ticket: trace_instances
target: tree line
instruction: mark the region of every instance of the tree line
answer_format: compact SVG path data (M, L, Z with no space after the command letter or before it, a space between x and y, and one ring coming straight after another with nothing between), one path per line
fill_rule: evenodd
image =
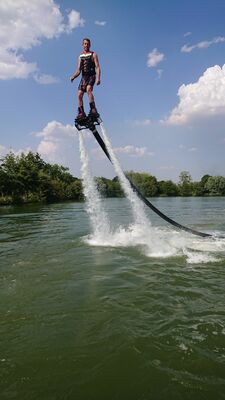
M82 180L72 176L69 172L69 169L57 164L50 164L45 162L38 153L29 152L28 154L15 155L11 152L0 160L0 205L7 204L38 202L53 202L69 200L78 201L83 200ZM126 174L146 197L165 196L225 196L225 177L205 175L198 182L192 181L189 171L181 171L179 178L179 182L175 183L170 180L157 181L156 177L146 173L140 173L129 170ZM103 197L123 197L124 195L117 177L110 179L102 177L96 177L96 184L99 191Z

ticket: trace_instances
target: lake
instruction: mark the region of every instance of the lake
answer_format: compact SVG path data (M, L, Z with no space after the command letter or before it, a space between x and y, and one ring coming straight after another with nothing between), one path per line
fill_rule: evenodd
M103 205L108 225L98 234L93 233L95 228L90 222L85 203L64 203L49 205L31 205L0 208L0 269L1 277L0 300L0 398L23 400L73 400L169 399L178 400L225 399L225 240L200 238L174 229L149 210L145 210L150 225L132 222L132 213L127 199L105 199ZM198 230L225 235L225 198L153 198L152 203L165 213L178 222Z

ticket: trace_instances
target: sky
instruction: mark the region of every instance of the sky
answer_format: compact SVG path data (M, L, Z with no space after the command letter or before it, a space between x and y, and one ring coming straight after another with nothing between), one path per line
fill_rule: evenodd
M225 175L225 0L128 0L91 0L0 0L0 122L0 156L12 151L18 154L31 150L40 154L46 162L57 163L66 166L74 176L80 177L80 166L78 133L74 126L74 118L77 111L77 92L80 76L72 84L69 79L76 69L78 56L82 51L82 39L89 36L92 44L91 49L97 53L101 68L101 85L94 87L95 102L111 141L124 170L152 173L158 179L178 181L181 171L189 171L194 181L206 174ZM92 173L96 176L115 177L115 171L99 148L92 135L87 133L85 139L91 161ZM89 108L86 94L84 100L86 112Z

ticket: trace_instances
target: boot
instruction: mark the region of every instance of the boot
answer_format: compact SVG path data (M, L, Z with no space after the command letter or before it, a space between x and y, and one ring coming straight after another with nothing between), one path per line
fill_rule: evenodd
M99 115L99 114L96 108L95 103L96 102L91 102L90 105L90 109L89 116L98 117Z
M85 119L86 118L86 114L85 114L83 106L79 106L81 107L78 107L78 114L76 118L77 119Z

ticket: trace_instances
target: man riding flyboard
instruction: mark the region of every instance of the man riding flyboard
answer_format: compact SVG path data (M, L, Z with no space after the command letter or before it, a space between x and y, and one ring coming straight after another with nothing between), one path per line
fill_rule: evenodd
M82 77L78 89L78 114L75 121L83 120L87 117L84 111L83 102L83 96L86 91L89 99L90 111L88 117L95 118L99 117L95 104L93 93L94 84L99 85L100 83L100 67L97 54L90 50L91 43L89 38L84 38L82 43L83 47L83 51L80 55L78 59L78 65L76 70L73 75L70 79L72 83L80 74L82 71Z

